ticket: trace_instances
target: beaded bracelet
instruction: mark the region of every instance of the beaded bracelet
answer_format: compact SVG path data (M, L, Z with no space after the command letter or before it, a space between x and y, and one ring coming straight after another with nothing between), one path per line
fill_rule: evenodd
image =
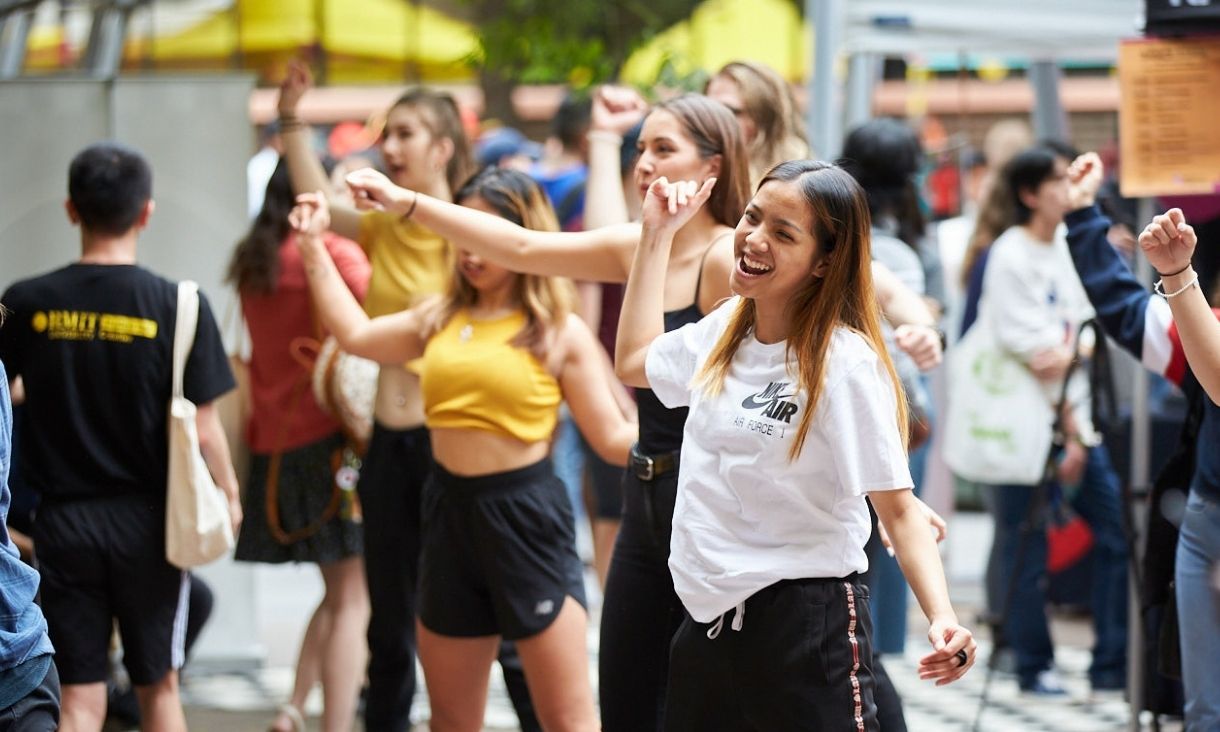
M1189 281L1179 289L1173 292L1164 292L1163 280L1158 280L1153 289L1155 293L1166 299L1170 299L1180 295L1198 283L1199 277L1197 273Z

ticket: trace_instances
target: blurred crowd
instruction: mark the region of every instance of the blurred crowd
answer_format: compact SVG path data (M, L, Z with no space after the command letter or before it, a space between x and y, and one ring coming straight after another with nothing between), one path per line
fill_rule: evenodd
M248 169L250 228L232 251L226 280L238 293L249 347L227 356L205 293L182 387L195 405L202 458L229 505L239 562L316 564L326 590L301 643L292 693L269 724L278 732L305 730L305 698L322 686L322 730L409 730L419 657L426 677L433 730L479 730L492 666L498 660L523 730L834 729L906 730L901 699L876 657L906 652L910 589L930 622L924 678L953 681L975 664L975 641L951 611L935 546L947 523L917 497L947 464L958 500L983 505L996 521L987 579L985 623L1023 694L1063 696L1046 611L1052 601L1087 608L1096 634L1088 680L1099 694L1127 688L1128 653L1128 593L1134 547L1114 392L1140 364L1157 375L1154 409L1189 413L1178 511L1153 509L1168 528L1142 568L1140 598L1173 619L1187 730L1220 729L1220 599L1216 589L1220 504L1215 428L1213 318L1204 300L1220 267L1192 266L1197 208L1174 206L1145 227L1115 184L1114 165L1063 140L1035 140L1023 120L997 122L977 150L957 150L958 211L941 203L944 150L926 150L916 129L900 119L874 119L847 132L838 161L816 164L790 84L767 66L738 60L715 72L700 95L610 86L565 96L542 143L491 120L473 135L451 95L410 89L375 123L341 123L322 138L297 112L312 83L305 66L292 65ZM119 143L99 143L80 152L69 170L67 216L81 228L80 261L8 288L0 354L16 413L2 445L9 553L0 553L0 707L29 704L27 729L99 729L108 714L158 730L184 729L176 677L212 603L204 582L164 561L165 425L177 297L174 284L137 265L137 238L153 211L152 162ZM586 558L602 596L597 684L588 675ZM225 438L217 405L238 386L244 462ZM1130 271L1138 240L1160 277L1155 294ZM849 367L840 329L858 336L872 369ZM577 554L577 522L588 522L592 557ZM770 455L775 436L796 441L785 462ZM814 677L772 679L768 664ZM111 661L116 622L123 667Z

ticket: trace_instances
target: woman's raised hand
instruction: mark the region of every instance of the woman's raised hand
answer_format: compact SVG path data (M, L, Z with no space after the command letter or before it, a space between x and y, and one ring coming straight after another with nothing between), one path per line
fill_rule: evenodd
M1139 245L1155 270L1163 276L1176 274L1190 266L1192 257L1197 243L1195 229L1186 223L1183 212L1178 208L1173 208L1162 214L1157 216L1143 229L1138 238Z
M1092 206L1095 202L1097 194L1103 180L1103 165L1099 156L1093 152L1087 152L1077 157L1068 168L1067 174L1069 185L1068 195L1070 208L1074 210Z
M648 110L648 103L634 88L608 85L599 88L593 96L591 115L591 128L595 130L604 130L622 136L643 118Z
M716 183L716 177L710 177L701 184L697 181L689 180L670 182L664 176L654 181L648 189L642 209L642 220L644 228L661 233L674 233L689 221L709 198Z
M383 174L370 167L354 171L346 176L345 181L350 189L357 209L362 210L383 210L392 209L394 205L405 197L416 195L396 185Z
M289 215L289 222L294 231L301 235L298 239L299 245L304 245L306 240L319 240L320 236L330 228L330 218L328 202L323 192L318 191L297 195L296 204Z
M293 117L296 113L298 105L305 92L312 87L312 79L307 65L298 60L294 60L289 63L285 76L280 85L280 90L277 105L278 114L282 117Z

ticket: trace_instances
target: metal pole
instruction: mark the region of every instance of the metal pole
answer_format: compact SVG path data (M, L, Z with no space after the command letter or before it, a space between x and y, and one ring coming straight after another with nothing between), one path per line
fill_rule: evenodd
M879 75L879 70L876 57L869 53L856 53L850 56L848 71L845 129L849 131L866 122L872 118L872 96L874 87Z
M844 7L843 0L805 0L806 18L812 18L814 23L814 34L813 73L810 78L807 111L807 123L814 154L820 158L830 160L838 156L842 142L842 100L835 83L835 67L843 37Z
M1062 105L1059 93L1060 70L1053 60L1034 61L1029 70L1029 76L1035 97L1035 104L1032 113L1032 123L1037 139L1054 139L1066 141L1070 139L1070 129L1067 116Z
M148 0L111 0L95 6L87 47L81 62L81 67L88 75L102 79L112 79L118 74L122 63L123 45L130 17L135 8Z
M32 25L33 11L31 7L19 8L0 16L0 79L13 79L21 75L27 51L28 35Z
M1140 368L1136 372L1132 395L1132 410L1130 480L1132 494L1137 500L1132 512L1137 538L1146 534L1147 514L1143 501L1149 494L1151 434L1148 375ZM1143 663L1144 630L1136 576L1133 568L1130 573L1127 657L1127 685L1131 713L1128 728L1132 732L1139 732L1142 728L1140 717L1144 704L1145 669ZM1135 254L1135 274L1142 284L1152 280L1152 267L1137 246ZM1155 214L1153 199L1145 198L1139 201L1139 222L1150 221ZM1144 543L1138 540L1132 549L1137 563L1142 563Z

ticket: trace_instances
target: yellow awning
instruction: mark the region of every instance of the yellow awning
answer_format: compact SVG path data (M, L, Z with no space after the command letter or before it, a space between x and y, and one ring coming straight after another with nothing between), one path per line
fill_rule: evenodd
M409 71L428 81L465 80L475 75L466 60L478 54L478 40L470 26L425 5L400 0L237 0L234 7L217 12L182 30L153 36L141 35L134 23L124 48L124 62L131 67L232 69L239 58L246 69L261 70L316 49L326 52L327 83L401 81ZM30 39L27 68L54 68L62 35L58 28L35 28Z

